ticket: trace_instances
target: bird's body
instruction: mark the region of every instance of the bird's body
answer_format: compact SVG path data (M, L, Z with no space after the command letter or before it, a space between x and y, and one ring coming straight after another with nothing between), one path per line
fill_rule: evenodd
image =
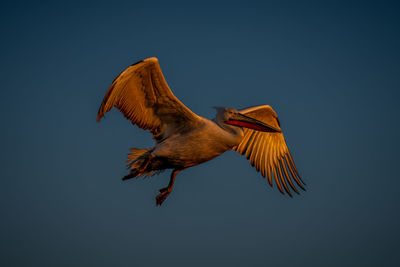
M201 120L196 128L193 128L183 133L175 134L159 143L157 143L154 149L153 154L158 157L168 158L169 164L175 168L186 168L194 166L212 159L216 157L235 146L238 145L243 136L243 130L236 127L239 131L227 131L223 129L215 122L202 117Z
M275 112L267 105L253 107L238 111L234 109L217 107L217 115L213 121L195 114L180 102L172 93L165 81L156 58L150 58L130 66L117 77L107 92L98 113L98 120L115 105L132 123L152 132L156 143L155 147L148 149L142 149L132 148L128 156L128 166L132 171L122 179L152 175L166 169L173 169L169 186L160 190L160 194L156 197L158 206L166 199L172 189L176 174L182 170L209 161L225 152L233 149L246 156L262 175L267 177L271 186L273 176L279 189L283 193L282 185L286 192L291 196L288 184L296 192L298 192L290 178L289 172L298 185L303 188L301 179L297 172L292 158L284 140L279 121Z

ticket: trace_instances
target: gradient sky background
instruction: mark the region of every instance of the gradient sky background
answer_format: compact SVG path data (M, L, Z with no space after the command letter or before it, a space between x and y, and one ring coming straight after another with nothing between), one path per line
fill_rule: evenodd
M130 1L54 2L3 1L0 11L1 30L0 61L2 131L0 203L1 207L0 266L301 266L400 266L399 162L400 10L396 1L248 1L210 2ZM95 122L97 110L111 81L128 65L150 56L158 57L165 76L175 95L192 110L202 116L214 118L214 105L238 108L269 103L278 114L289 146L309 190L291 199L270 187L245 158L234 152L229 152L214 160L178 174L174 190L162 207L155 207L155 195L169 182L169 172L144 180L120 181L126 173L125 160L130 147L144 148L154 146L150 134L132 126L118 111L113 111L100 123Z

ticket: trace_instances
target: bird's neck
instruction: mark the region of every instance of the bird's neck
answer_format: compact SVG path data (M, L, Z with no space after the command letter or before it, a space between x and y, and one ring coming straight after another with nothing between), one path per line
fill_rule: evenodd
M229 138L233 146L237 145L240 142L244 135L244 131L243 131L242 127L234 126L229 125L217 118L215 118L214 121L220 128L224 130L224 132L228 134L230 138Z

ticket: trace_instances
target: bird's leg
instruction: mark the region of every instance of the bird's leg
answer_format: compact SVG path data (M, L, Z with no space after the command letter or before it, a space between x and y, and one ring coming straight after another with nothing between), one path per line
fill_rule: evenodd
M168 186L159 190L160 192L161 193L156 196L156 205L158 206L162 204L163 202L168 196L171 193L174 182L175 181L175 177L181 170L174 169L172 173L171 174L170 180Z

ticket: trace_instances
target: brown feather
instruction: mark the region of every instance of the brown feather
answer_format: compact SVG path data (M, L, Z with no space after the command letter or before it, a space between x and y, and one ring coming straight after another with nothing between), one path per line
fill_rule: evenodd
M114 107L120 110L126 118L139 127L152 133L155 139L168 137L172 132L178 131L185 127L194 125L200 121L199 117L189 109L173 95L165 80L158 62L157 58L149 58L130 66L117 76L109 88L99 109L97 117L98 121L109 111Z
M295 180L298 185L304 190L306 189L303 187L301 182L300 181L296 176L292 168L290 163L289 162L288 157L289 156L285 155L285 160L286 164L289 169L289 170L292 175L292 176Z
M282 132L260 132L246 128L244 131L244 136L240 144L233 148L235 150L249 159L251 165L255 167L257 171L261 172L262 176L268 178L268 182L272 187L272 176L273 176L279 190L283 193L283 187L290 196L291 194L289 188L286 182L287 181L291 188L297 193L299 192L294 185L287 170L288 167L289 170L299 187L304 190L303 184L304 184L295 166L286 143ZM280 123L276 114L272 108L266 105L247 108L239 111L240 113L268 124L281 130Z
M273 175L278 188L281 193L284 194L284 192L281 186L278 178L277 173L274 167L272 167Z
M292 194L290 192L290 190L289 190L284 178L284 176L283 176L280 164L278 162L277 166L278 172L280 179L280 180L282 183L286 192L287 192L290 197L292 197Z
M285 164L284 159L283 157L280 161L280 163L284 172L286 179L288 182L291 188L298 194L299 194L298 190L297 190L292 181L290 178L290 176L287 171L286 165Z

